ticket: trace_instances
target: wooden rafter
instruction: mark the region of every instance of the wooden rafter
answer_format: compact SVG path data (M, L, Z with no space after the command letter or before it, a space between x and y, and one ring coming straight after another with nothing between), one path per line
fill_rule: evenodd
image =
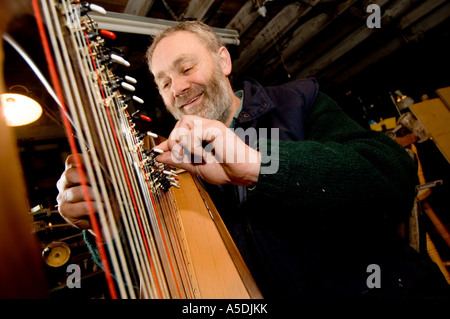
M341 57L355 47L367 39L379 29L371 28L364 24L359 28L353 32L352 32L335 46L317 59L306 68L296 75L297 79L314 76L319 72ZM383 19L388 20L396 19L403 13L411 7L413 1L399 1L386 10ZM298 70L302 67L299 63L295 63L294 69ZM378 1L379 5L382 6L389 1L384 0Z
M307 5L297 2L292 3L283 8L275 17L271 19L263 29L258 33L254 39L242 53L239 58L235 61L234 66L235 71L239 73L244 69L250 65L252 60L255 60L255 58L265 52L274 45L276 40L280 38L293 27L299 18L303 16L313 8L320 0L310 0Z
M236 30L241 35L246 32L248 28L252 25L259 16L253 0L248 0L241 8L239 11L228 24L226 27L227 28Z
M141 16L146 16L147 14L150 10L153 5L154 1L155 0L129 0L126 5L125 10L124 8L124 13L129 14L131 14Z
M354 4L358 0L348 0L338 6L335 12L331 13L327 12L321 13L307 21L296 29L292 34L284 43L280 45L280 54L283 60L288 60L293 56L322 30L333 21ZM272 73L276 68L280 67L282 60L277 54L269 60L266 64L263 76L265 77Z
M206 14L211 7L214 3L216 1L212 0L191 0L183 16L183 18L188 19L193 19L198 21L202 21L205 17Z

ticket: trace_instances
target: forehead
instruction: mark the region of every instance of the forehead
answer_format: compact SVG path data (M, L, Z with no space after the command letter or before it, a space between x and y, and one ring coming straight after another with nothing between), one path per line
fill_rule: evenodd
M180 61L180 59L197 58L201 58L207 56L211 56L211 54L204 43L193 33L185 31L178 31L164 38L157 44L152 57L152 73L155 74L165 71L169 68L174 67L175 61Z

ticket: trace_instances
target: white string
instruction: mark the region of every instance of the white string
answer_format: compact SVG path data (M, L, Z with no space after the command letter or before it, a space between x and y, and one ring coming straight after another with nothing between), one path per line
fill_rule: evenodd
M43 11L63 88L72 119L71 123L77 134L79 145L91 145L88 151L82 151L86 171L93 193L94 202L104 204L97 206L103 237L108 248L110 260L121 298L136 298L135 289L140 285L142 296L153 298L187 297L192 288L190 282L178 270L186 269L186 258L180 249L179 236L168 228L175 225L170 192L166 194L162 191L160 183L152 175L154 170L142 164L143 149L136 137L136 133L130 125L130 118L123 105L120 94L113 90L107 85L116 76L106 67L95 70L84 33L92 26L92 20L79 16L79 8L66 0L62 0L63 14L70 34L65 38L56 8L61 8L54 0L42 0ZM97 63L100 52L95 43L89 43ZM71 54L63 43L68 43L73 49ZM177 291L180 282L181 296ZM69 54L77 55L71 59ZM135 277L132 268L137 272ZM103 97L99 84L103 89ZM122 244L124 239L127 247ZM69 114L63 114L69 118Z
M75 76L70 67L71 63L67 49L64 45L58 45L58 43L64 43L64 39L59 21L59 17L55 9L56 2L51 2L49 7L45 1L42 1L43 11L47 26L54 26L54 30L48 27L51 42L54 49L59 47L61 50L55 50L55 57L59 72L62 79L61 81L69 108L74 120L74 128L81 143L86 145L85 138L89 141L88 145L94 145L92 137L89 131L82 128L87 126L87 122L86 117L81 107L76 107L82 105L82 100L76 84ZM94 199L97 203L101 203L100 189L105 189L102 179L98 180L96 177L99 170L97 157L95 148L92 148L89 153L83 150L82 154L84 159L85 168L94 194ZM114 251L110 250L111 257L114 273L117 277L117 282L121 296L125 298L126 290L123 278L122 278ZM107 216L102 205L98 205L98 213L101 225L106 225ZM108 227L103 227L102 230L106 244L112 247L112 238ZM108 202L105 202L107 212L109 209ZM51 10L53 22L50 17L49 8ZM65 12L67 18L69 11ZM100 188L97 184L98 181L101 185ZM89 157L93 158L92 162ZM53 33L56 32L57 36Z

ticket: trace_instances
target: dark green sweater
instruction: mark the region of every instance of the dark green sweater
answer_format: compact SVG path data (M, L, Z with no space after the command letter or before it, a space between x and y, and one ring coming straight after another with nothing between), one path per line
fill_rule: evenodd
M414 202L416 179L416 165L407 152L397 143L382 133L366 130L349 118L337 104L325 94L319 93L305 123L305 141L279 141L279 170L274 174L261 174L255 187L248 189L246 200L233 215L235 220L245 216L240 222L230 223L230 231L266 297L285 297L289 298L310 297L330 297L364 294L368 289L366 285L366 267L373 263L380 265L384 274L383 281L385 290L376 290L382 296L387 296L393 291L397 292L399 277L412 286L415 274L411 269L410 256L404 256L405 246L396 231L399 224L407 219ZM266 156L267 150L261 149L262 161L267 162L274 155ZM267 142L269 150L273 142L260 140L260 147Z
M349 206L359 207L390 204L397 202L404 212L412 208L416 182L416 165L406 151L397 143L382 133L366 130L349 118L335 102L324 94L319 93L316 102L307 119L306 126L306 141L279 141L279 171L275 174L261 174L256 187L249 192L250 196L259 196L263 195L287 204L315 210L320 209L324 210ZM263 156L269 152L263 151ZM269 161L263 157L263 162Z

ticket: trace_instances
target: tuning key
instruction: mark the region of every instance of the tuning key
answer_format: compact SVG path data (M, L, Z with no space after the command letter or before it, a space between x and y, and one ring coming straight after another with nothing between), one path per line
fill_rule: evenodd
M144 104L144 100L138 97L133 95L132 98L133 100L141 104Z
M125 66L128 67L130 66L130 63L126 60L120 56L116 54L112 53L110 55L110 59L115 62Z
M121 82L120 85L125 89L129 91L134 92L136 90L134 86L126 82Z
M134 78L130 76L126 75L125 74L124 79L128 82L134 84L138 83L136 82L138 81Z
M110 40L115 40L116 38L116 37L115 33L112 32L107 30L101 29L100 31L100 35L104 37L105 38L112 39Z
M107 11L102 7L98 5L94 4L90 4L86 2L83 2L81 6L80 14L83 15L87 14L90 11L95 12L102 15L106 15L107 13Z
M151 122L153 120L149 117L144 115L139 115L137 114L141 111L138 110L137 111L131 114L131 118L135 119L133 120L139 120L137 119L143 120L147 122Z
M170 182L170 185L175 187L179 189L180 189L180 185L179 184L174 182Z
M160 149L155 147L155 149L154 147L151 151L155 152L153 153L157 155L165 153L164 152L164 151Z

